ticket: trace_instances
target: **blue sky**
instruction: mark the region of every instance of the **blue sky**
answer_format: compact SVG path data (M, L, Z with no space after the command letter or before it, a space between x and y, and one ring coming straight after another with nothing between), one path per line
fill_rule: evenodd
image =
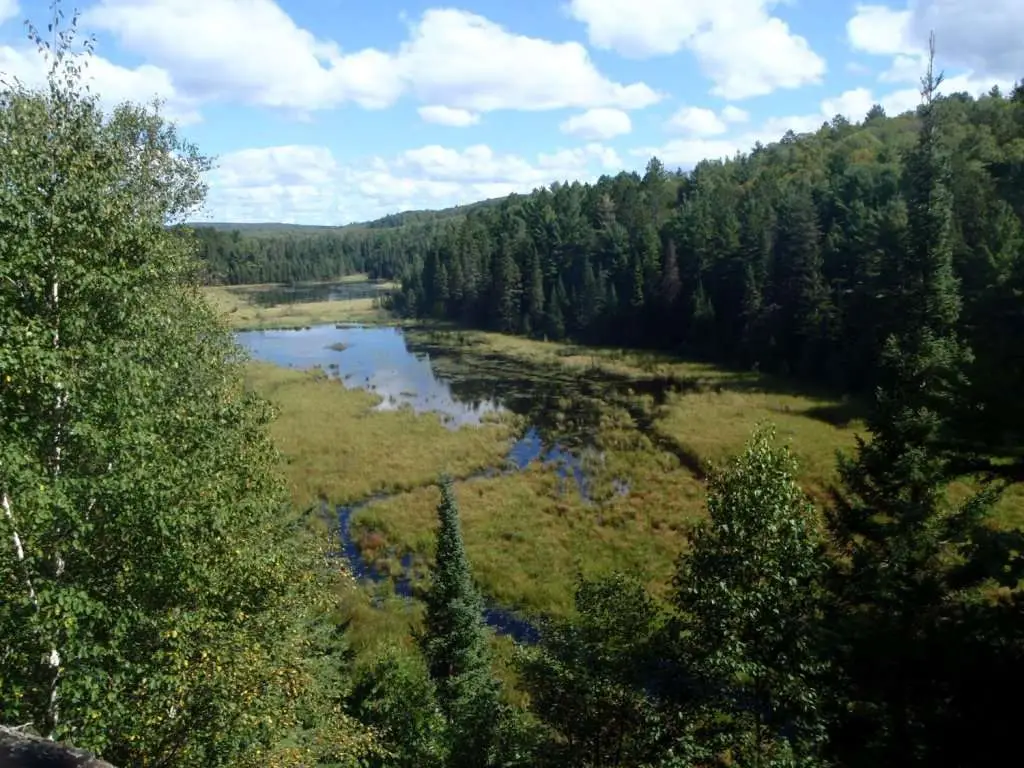
M585 179L643 167L654 153L671 167L688 168L703 158L727 156L786 132L812 130L837 113L857 122L876 101L893 114L914 107L927 32L934 29L948 90L983 93L996 83L1005 89L1024 74L1024 49L1017 36L1024 25L1024 3L1019 0L909 0L867 4L842 0L350 0L79 0L83 30L96 36L98 48L86 72L105 103L162 97L167 116L178 121L184 134L217 160L204 219L339 224L412 208L436 208L530 189L559 180ZM27 17L46 27L48 0L0 0L0 71L38 83L42 69L18 22Z

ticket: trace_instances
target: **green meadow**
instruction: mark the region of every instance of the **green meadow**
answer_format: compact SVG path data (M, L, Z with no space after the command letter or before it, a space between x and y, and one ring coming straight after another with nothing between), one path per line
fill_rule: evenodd
M852 450L861 423L857 405L756 373L737 372L654 353L549 342L438 326L410 325L403 329L409 347L429 354L434 371L466 397L496 394L516 411L479 425L451 429L434 413L416 413L410 408L377 411L378 394L346 387L320 370L298 371L255 361L249 364L248 385L273 403L279 415L272 429L295 502L306 509L319 502L350 505L379 495L352 515L352 533L366 558L386 573L398 567L398 559L411 552L414 572L423 574L431 559L438 492L434 484L441 472L455 477L466 543L478 580L489 598L528 614L566 615L570 610L576 577L619 568L643 575L655 591L666 588L690 526L704 514L704 479L711 468L741 448L756 425L769 420L800 461L802 483L812 498L823 503L835 478L836 452ZM359 319L366 298L265 308L249 297L228 319L241 329L258 320L262 328ZM573 480L537 462L522 471L482 474L489 468L503 468L510 447L528 425L575 451L587 476L585 495ZM406 636L419 615L399 599L384 600L385 610L370 607L367 590L357 590L343 600L356 631L356 643ZM1016 490L999 502L1000 521L1014 525L1024 522L1024 493ZM223 302L233 289L211 289L211 301Z

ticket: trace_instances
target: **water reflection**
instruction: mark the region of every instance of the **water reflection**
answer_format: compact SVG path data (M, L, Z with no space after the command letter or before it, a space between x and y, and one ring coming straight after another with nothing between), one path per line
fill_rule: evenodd
M484 418L504 410L496 400L477 395L470 399L459 398L453 392L450 383L434 374L429 353L415 353L409 350L401 330L393 327L341 327L322 325L307 329L239 332L237 339L255 358L288 367L309 368L320 366L340 379L347 388L360 388L379 394L382 399L376 408L386 410L408 406L419 412L438 412L448 426L455 428L465 425L478 425Z
M444 358L442 347L409 346L401 328L323 325L305 329L238 332L237 339L255 358L288 367L323 368L349 388L362 388L382 396L377 409L410 407L419 412L437 412L450 429L479 424L486 418L508 409L526 417L530 425L510 449L506 462L513 471L539 461L553 468L560 480L560 491L565 494L572 481L585 501L591 499L589 479L580 457L587 454L600 418L600 400L593 393L570 388L549 380L532 379L504 369L497 371L471 366L443 365L444 375L439 374L434 358ZM483 474L498 474L503 468L493 468ZM629 492L624 483L616 492Z

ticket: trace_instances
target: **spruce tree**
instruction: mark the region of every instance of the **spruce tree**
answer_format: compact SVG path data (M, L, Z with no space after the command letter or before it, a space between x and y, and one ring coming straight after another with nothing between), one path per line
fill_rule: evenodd
M431 584L426 596L426 612L420 644L430 675L437 687L438 701L449 723L452 765L478 768L489 764L497 732L499 716L499 686L492 673L488 631L482 617L483 600L473 581L463 542L458 510L450 478L445 477L440 482L441 500L437 510L439 521L436 544L435 562L431 571Z
M956 505L946 499L951 467L944 434L972 354L956 333L961 301L952 265L952 204L948 186L948 163L941 147L935 93L942 79L933 72L934 45L923 81L919 139L905 161L908 234L906 248L892 257L894 301L899 317L881 352L875 405L867 420L870 441L859 439L855 458L840 457L841 484L829 522L842 556L838 568L837 593L846 622L839 624L851 651L844 660L855 706L866 714L859 726L869 728L867 742L887 764L911 765L923 759L924 730L933 710L942 706L941 676L952 671L937 669L927 654L945 605L955 589L953 565L967 549L972 532L991 504L989 488Z

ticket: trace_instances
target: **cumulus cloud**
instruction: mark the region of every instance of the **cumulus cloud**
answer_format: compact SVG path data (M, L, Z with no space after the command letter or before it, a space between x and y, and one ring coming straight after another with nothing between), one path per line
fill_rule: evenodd
M866 53L897 57L886 76L890 80L907 79L914 61L920 63L927 46L928 35L932 30L936 34L938 63L968 69L976 76L1008 81L1024 73L1024 47L1020 43L1020 30L1024 25L1024 4L1017 0L986 0L982 3L972 0L917 0L896 8L875 4L856 6L854 14L847 23L847 38L852 48Z
M418 115L426 122L455 127L465 127L479 123L480 115L467 110L438 105L429 105L418 108Z
M875 55L891 55L920 52L920 47L912 42L910 31L911 12L907 10L900 10L881 5L857 5L853 16L849 19L846 26L847 37L850 44L856 50Z
M17 0L0 0L0 26L7 21L13 19L19 15L20 9Z
M666 125L668 129L682 132L694 136L711 136L725 133L728 128L724 119L720 117L711 109L687 106L679 109L669 118Z
M742 123L749 120L749 115L746 111L732 105L727 105L718 114L709 108L685 106L677 110L668 120L665 127L669 130L686 134L692 137L706 137L719 135L725 133L729 130L729 124Z
M586 25L589 40L593 45L637 58L673 54L686 48L695 55L703 71L713 82L712 93L726 98L737 99L766 94L781 88L795 88L820 81L826 69L825 61L812 50L806 38L792 32L786 22L769 12L772 0L586 0L569 0L568 14Z
M750 117L748 112L733 105L727 105L721 112L721 116L726 122L737 123L747 122Z
M574 42L557 42L516 34L479 15L455 9L430 9L409 25L407 39L393 52L369 48L348 52L300 27L272 0L101 0L83 15L83 26L111 33L121 46L164 70L179 91L200 102L215 100L307 111L330 108L350 102L371 110L389 106L406 93L428 106L425 119L452 125L470 124L468 115L500 109L534 110L602 107L641 108L657 102L661 96L644 83L617 83L601 74L582 45Z
M555 181L593 178L623 169L623 161L613 149L595 142L581 146L538 155L532 160L519 155L498 153L482 143L459 150L434 144L411 149L389 158L375 157L354 165L340 165L327 147L298 145L246 149L224 155L210 174L209 216L216 220L241 221L279 221L297 223L342 223L370 219L401 210L454 205L518 192L524 193Z
M165 116L183 125L199 121L201 117L195 100L180 93L165 70L146 64L133 68L119 66L99 56L81 59L83 80L100 99L101 103L107 110L122 102L149 103L156 97L163 102L161 110ZM0 47L0 73L7 78L15 79L28 87L39 87L46 81L47 65L35 48L17 48L5 45Z
M606 140L628 133L633 129L629 115L622 110L611 108L595 108L580 114L573 115L559 125L561 132L587 140Z

